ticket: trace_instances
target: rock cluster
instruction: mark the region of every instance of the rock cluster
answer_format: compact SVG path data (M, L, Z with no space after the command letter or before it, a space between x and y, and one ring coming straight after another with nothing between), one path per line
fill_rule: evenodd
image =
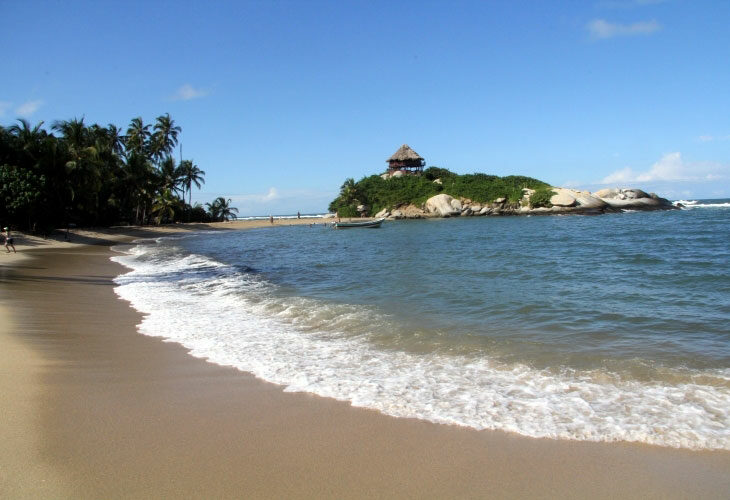
M522 202L510 202L504 198L498 198L490 202L475 202L466 198L455 198L447 194L441 193L430 198L420 207L411 204L398 206L391 209L384 209L377 213L375 217L387 217L391 219L409 219L435 217L521 215L578 214L597 214L627 210L668 210L677 208L671 202L652 193L648 194L638 189L604 189L594 193L564 188L552 188L554 193L550 200L551 207L531 208L530 197L535 191L528 189L524 189Z

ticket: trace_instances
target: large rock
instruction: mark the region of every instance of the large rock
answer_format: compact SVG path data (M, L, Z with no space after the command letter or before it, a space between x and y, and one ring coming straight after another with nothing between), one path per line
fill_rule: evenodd
M448 217L458 215L460 214L460 209L455 209L451 203L454 199L454 198L446 194L442 193L428 199L425 204L425 210L427 213L437 215L443 217Z
M458 199L451 198L453 199L450 202L450 204L454 210L462 211L464 207L463 208L462 202Z
M581 209L598 210L603 210L610 207L607 203L598 197L594 196L587 192L581 192L576 198L576 202Z
M572 191L567 189L561 188L555 188L552 190L556 193L551 197L550 202L553 206L562 207L571 207L576 205L577 201Z
M376 214L375 215L374 217L377 218L386 217L390 215L390 214L387 208L384 208Z
M393 210L389 216L390 218L395 219L415 219L424 218L427 214L420 208L414 205L410 204L398 208Z
M620 210L654 210L671 209L675 208L669 200L654 195L650 195L639 189L630 189L611 188L599 190L592 195L598 197L612 208Z

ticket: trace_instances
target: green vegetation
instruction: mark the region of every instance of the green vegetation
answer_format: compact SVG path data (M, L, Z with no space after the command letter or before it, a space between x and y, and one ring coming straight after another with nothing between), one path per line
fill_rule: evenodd
M83 118L54 122L49 131L43 128L43 121L34 127L21 118L16 125L0 128L0 220L1 224L46 232L51 228L65 227L69 224L86 225L143 224L181 221L199 221L222 220L230 217L233 211L224 199L222 208L219 200L206 212L201 205L191 206L191 191L193 186L200 188L206 174L191 159L182 160L178 166L172 157L181 129L168 114L158 116L154 125L144 124L140 117L132 119L125 133L113 124L104 127L97 124L86 125Z
M459 175L438 167L428 167L421 176L411 176L395 177L386 180L377 175L366 177L355 183L353 179L348 179L342 187L339 195L329 206L329 211L336 211L342 216L348 217L358 215L356 208L360 203L368 206L371 215L385 208L390 208L405 204L421 205L429 198L440 193L445 193L457 198L462 197L481 203L490 202L502 197L512 202L518 202L522 197L522 188L528 188L537 190L550 188L548 184L530 177L516 176L501 177L479 173L463 175ZM433 181L439 179L441 184Z
M554 191L548 187L541 187L536 189L530 198L530 206L533 208L543 207L548 208L552 207L552 203L550 201L553 195L555 195L555 191Z

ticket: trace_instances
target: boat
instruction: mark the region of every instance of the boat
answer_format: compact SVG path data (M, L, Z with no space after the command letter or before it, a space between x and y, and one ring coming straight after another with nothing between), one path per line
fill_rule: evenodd
M335 222L333 226L337 229L356 228L378 228L382 223L385 219L384 217L381 218L367 221L357 222Z

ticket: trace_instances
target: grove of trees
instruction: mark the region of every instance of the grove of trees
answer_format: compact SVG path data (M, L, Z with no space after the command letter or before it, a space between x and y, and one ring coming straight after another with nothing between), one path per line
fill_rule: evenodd
M105 127L96 124L86 125L83 118L54 122L47 131L41 122L34 126L24 119L8 127L0 126L0 223L22 229L46 233L52 229L66 227L70 224L82 226L135 225L168 223L173 221L204 222L230 219L237 210L230 206L231 199L219 198L208 204L208 211L201 204L191 205L192 188L201 188L205 174L192 160L184 159L177 163L173 156L181 129L169 115L158 116L154 124L145 124L141 118L133 118L125 131L112 124Z

